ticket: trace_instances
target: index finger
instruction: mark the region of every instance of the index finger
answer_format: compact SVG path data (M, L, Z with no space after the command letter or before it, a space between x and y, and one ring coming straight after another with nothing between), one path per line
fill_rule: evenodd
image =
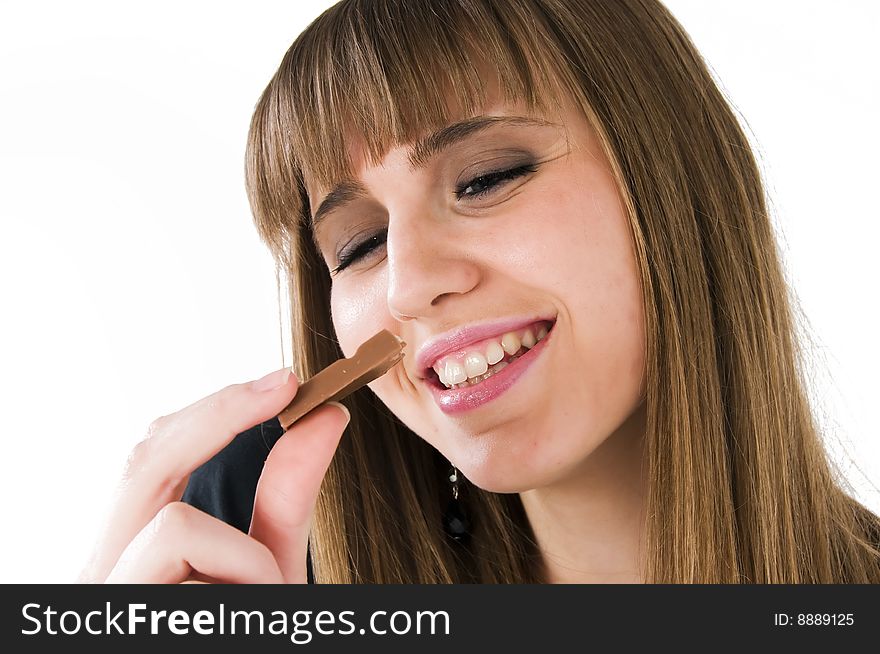
M288 367L254 382L230 385L172 414L158 418L150 425L147 435L133 450L129 456L109 514L92 555L78 581L93 582L103 581L129 542L166 504L180 499L192 471L215 455L240 433L277 415L291 400L296 393L299 383Z

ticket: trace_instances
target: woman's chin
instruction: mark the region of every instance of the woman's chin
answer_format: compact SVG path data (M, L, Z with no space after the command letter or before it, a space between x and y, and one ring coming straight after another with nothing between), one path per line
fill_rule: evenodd
M524 492L547 483L547 475L540 470L527 466L522 463L499 462L495 464L472 466L465 465L457 466L467 483L488 492L503 494Z

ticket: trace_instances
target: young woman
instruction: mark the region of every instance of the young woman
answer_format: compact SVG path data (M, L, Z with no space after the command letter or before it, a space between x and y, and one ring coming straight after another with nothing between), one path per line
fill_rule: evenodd
M793 314L756 164L742 130L682 27L656 0L446 0L435 2L345 0L325 12L297 38L257 104L248 141L247 182L257 227L289 281L295 376L282 370L260 383L234 385L156 422L131 458L116 508L81 579L99 581L305 581L307 554L320 583L495 582L807 583L880 582L880 520L843 490L825 452L806 396ZM339 405L320 408L281 436L274 417L304 380L382 329L388 329L407 342L404 362Z

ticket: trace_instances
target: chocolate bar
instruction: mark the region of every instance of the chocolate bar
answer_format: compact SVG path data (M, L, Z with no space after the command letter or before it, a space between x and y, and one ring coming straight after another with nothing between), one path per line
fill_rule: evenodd
M338 401L384 374L404 357L403 348L407 344L388 330L383 330L361 344L352 357L340 359L331 364L300 385L292 402L277 415L282 427L286 430L296 421L325 402Z

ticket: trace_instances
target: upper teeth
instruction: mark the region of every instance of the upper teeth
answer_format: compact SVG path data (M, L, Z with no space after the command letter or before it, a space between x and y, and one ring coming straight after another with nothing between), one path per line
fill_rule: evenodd
M438 359L433 366L442 384L449 386L462 383L482 376L486 376L490 366L497 364L496 371L504 366L500 362L506 356L513 356L523 347L530 349L547 335L549 329L545 323L521 330L507 333L481 343L468 350L461 357L461 352Z

